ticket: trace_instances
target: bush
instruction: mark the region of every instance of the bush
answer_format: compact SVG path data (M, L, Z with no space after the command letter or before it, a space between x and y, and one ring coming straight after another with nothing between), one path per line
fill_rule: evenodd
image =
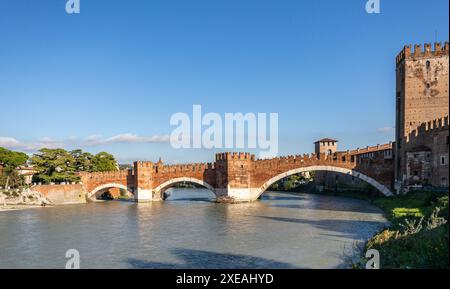
M381 260L381 268L449 268L449 235L448 214L448 194L440 193L418 192L414 192L405 196L390 198L382 198L373 202L386 211L391 222L391 227L374 236L367 244L367 249L376 249L380 252Z

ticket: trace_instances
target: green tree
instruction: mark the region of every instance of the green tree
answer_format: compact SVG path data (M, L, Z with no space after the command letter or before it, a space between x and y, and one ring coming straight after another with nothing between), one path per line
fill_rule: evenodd
M6 177L0 177L0 185L5 186L10 186L15 187L19 185L23 184L23 179L18 174L16 170L17 167L25 164L29 157L25 153L13 151L0 147L0 163L3 167L3 171Z
M28 155L25 154L25 153L13 151L0 147L0 162L4 167L5 172L8 172L13 170L17 167L21 165L25 164L28 159Z
M116 161L114 157L110 154L105 152L101 152L97 154L92 158L92 167L93 171L99 172L112 171L116 171L118 170L118 166Z
M76 164L76 160L71 153L63 149L51 149L43 148L37 153L32 156L31 161L38 173L33 177L34 181L46 183L53 182L74 181L78 181L79 177L76 173L77 169Z
M118 169L114 156L105 152L99 153L95 156L87 152L84 152L80 149L69 151L62 149L50 149L44 148L32 156L31 161L38 173L32 178L36 182L41 182L45 183L56 182L68 182L77 181L81 178L77 174L77 172L93 172L114 171Z
M74 166L76 171L86 171L91 172L93 171L92 160L94 156L90 153L86 152L84 152L80 149L76 149L78 150L72 150L70 153L74 159Z

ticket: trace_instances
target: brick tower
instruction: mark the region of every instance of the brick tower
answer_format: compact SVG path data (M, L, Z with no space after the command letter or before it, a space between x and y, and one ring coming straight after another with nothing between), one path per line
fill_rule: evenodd
M434 48L429 44L424 44L424 49L419 45L415 45L413 52L410 45L405 46L396 58L396 150L395 173L396 186L398 190L405 184L408 173L407 172L406 153L413 147L418 145L410 143L409 137L417 128L426 123L449 116L449 81L448 77L449 63L449 45L447 41L443 46L439 43L434 43Z

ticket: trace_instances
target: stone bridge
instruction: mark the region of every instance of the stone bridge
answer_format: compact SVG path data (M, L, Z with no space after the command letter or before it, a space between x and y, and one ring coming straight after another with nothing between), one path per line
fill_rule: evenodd
M180 182L188 182L200 185L214 192L218 200L231 201L255 201L272 184L288 176L302 172L317 171L325 171L336 172L349 175L367 182L387 197L393 195L392 191L394 174L393 156L387 157L382 153L391 150L391 144L388 146L367 148L367 153L363 150L340 152L329 154L308 154L267 159L256 159L254 155L249 153L222 153L216 154L215 163L206 163L175 165L165 165L161 162L134 162L134 168L129 170L99 173L81 173L81 179L87 192L87 197L92 198L97 194L111 188L118 188L126 190L134 194L136 202L155 201L162 201L164 191Z

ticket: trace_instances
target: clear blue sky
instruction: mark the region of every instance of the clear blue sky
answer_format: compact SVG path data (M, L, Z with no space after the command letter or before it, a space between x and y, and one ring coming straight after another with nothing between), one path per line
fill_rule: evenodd
M196 150L173 150L168 142L151 141L171 133L169 118L175 112L191 113L193 104L201 104L205 112L279 112L279 151L281 155L309 152L313 150L313 141L324 136L340 139L340 150L393 141L395 118L395 57L405 44L434 42L436 30L440 41L448 41L448 0L381 0L381 15L365 13L365 0L316 1L284 0L81 0L81 15L68 15L65 11L65 0L0 0L0 146L31 152L43 145L71 148L80 147L94 153L103 150L115 154L122 163L137 159L155 160L160 156L170 162L212 160L214 151Z

